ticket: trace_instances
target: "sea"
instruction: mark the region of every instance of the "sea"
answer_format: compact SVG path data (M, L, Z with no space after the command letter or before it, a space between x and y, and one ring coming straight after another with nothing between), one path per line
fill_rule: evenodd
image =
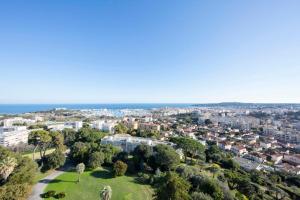
M113 110L130 109L145 109L145 110L161 108L173 108L171 107L182 108L189 107L193 106L193 104L181 103L183 104L166 103L168 104L154 103L131 103L123 104L119 103L121 104L0 104L0 114L21 114L25 113L43 111L47 111L59 108L69 109L73 110L94 109L109 109Z

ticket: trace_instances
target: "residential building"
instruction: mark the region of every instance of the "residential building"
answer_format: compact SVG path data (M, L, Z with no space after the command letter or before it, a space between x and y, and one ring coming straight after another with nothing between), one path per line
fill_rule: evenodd
M20 143L27 143L28 141L29 130L27 130L26 126L13 126L9 127L0 127L0 145L7 147L12 146L14 146Z

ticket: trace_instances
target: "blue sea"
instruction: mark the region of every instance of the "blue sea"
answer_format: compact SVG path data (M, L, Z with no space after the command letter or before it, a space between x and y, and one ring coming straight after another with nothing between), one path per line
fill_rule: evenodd
M51 109L60 108L73 109L77 110L84 109L111 109L115 110L126 109L150 109L159 108L174 107L178 108L189 107L193 105L191 104L149 104L145 104L139 103L141 104L137 104L131 103L133 104L0 104L0 114L19 114L31 112L44 111L53 110Z

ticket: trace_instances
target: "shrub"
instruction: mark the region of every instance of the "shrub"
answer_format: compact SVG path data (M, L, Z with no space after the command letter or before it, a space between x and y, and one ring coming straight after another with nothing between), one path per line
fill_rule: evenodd
M127 170L127 164L121 161L116 161L114 165L114 170L115 176L121 176L125 174Z
M105 156L103 152L93 152L90 156L89 158L88 165L90 167L93 169L94 169L101 166L104 162L104 160Z
M42 198L47 198L54 197L56 192L52 190L50 191L49 191L41 195Z
M55 195L56 200L57 199L60 199L65 198L66 194L63 192L61 192Z

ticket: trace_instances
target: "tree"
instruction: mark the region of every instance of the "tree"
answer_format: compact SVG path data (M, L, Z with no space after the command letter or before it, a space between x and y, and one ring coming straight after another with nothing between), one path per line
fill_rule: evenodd
M76 170L78 174L78 178L77 182L80 182L80 177L83 172L84 172L85 168L85 167L84 163L80 163L76 166Z
M101 200L110 200L112 197L112 190L110 186L104 186L103 190L101 192Z
M209 168L208 166L208 170L212 173L213 173L213 177L215 177L216 174L220 171L221 167L217 164L212 164Z
M91 154L90 155L88 163L88 166L92 168L93 169L94 169L101 166L104 162L105 156L103 152L94 152Z
M2 172L0 174L0 200L8 200L27 199L27 198L31 191L30 189L34 181L35 176L37 168L37 164L30 159L31 158L23 157L18 154L16 154L1 146L0 147L0 158L1 166L8 167L5 165L1 165L4 163L13 163L8 165L14 166L14 170L10 169L11 173L4 175L8 177L4 180L5 177L2 176ZM0 171L5 170L1 167ZM15 162L16 164L12 164Z
M213 200L213 198L209 195L202 192L193 192L191 196L192 200Z
M0 162L0 174L2 178L6 181L10 174L14 171L15 167L17 164L17 160L15 158L11 157L8 157L4 159Z
M50 133L52 145L50 145L56 149L56 150L63 151L65 150L64 142L64 138L62 134L60 132L56 131L51 131Z
M119 160L115 162L114 165L114 170L115 176L122 176L126 173L127 169L127 164Z
M175 168L180 162L180 158L176 151L171 147L166 145L158 144L160 145L155 146L154 149L155 153L154 156L156 167L158 167L163 170L169 170Z
M45 156L45 165L43 166L43 170L55 169L56 168L63 166L66 160L64 153L63 153L59 150L55 150L54 152L50 154Z
M76 139L76 131L73 129L72 129L67 128L63 130L62 133L64 137L64 141L65 145L70 146L73 144L74 144L74 143Z
M123 123L118 123L114 128L115 134L123 134L127 133L128 129Z
M76 142L71 148L71 152L70 152L72 160L78 163L83 162L85 162L86 163L88 158L90 147L91 146L87 143L80 142Z
M33 131L29 134L28 143L31 144L35 146L34 152L39 147L40 152L40 156L43 161L43 159L47 150L51 145L52 137L51 137L49 132L44 130L36 130L38 131ZM34 153L33 155L33 161L34 159Z
M196 155L202 159L203 160L205 160L205 149L204 145L203 145L199 142L191 138L185 137L172 137L170 141L175 143L179 148L182 148L185 156L185 161L188 155L191 155L192 158L196 156Z
M151 156L152 156L153 152L152 148L149 146L144 144L140 144L142 145L137 146L132 153L134 162L135 162L135 167L140 170L143 170L143 167L144 163L148 163Z
M173 172L168 172L167 174L156 190L155 197L156 200L163 200L161 199L168 200L189 200L190 198L188 192L190 188L190 184L186 180L182 178L177 174Z

